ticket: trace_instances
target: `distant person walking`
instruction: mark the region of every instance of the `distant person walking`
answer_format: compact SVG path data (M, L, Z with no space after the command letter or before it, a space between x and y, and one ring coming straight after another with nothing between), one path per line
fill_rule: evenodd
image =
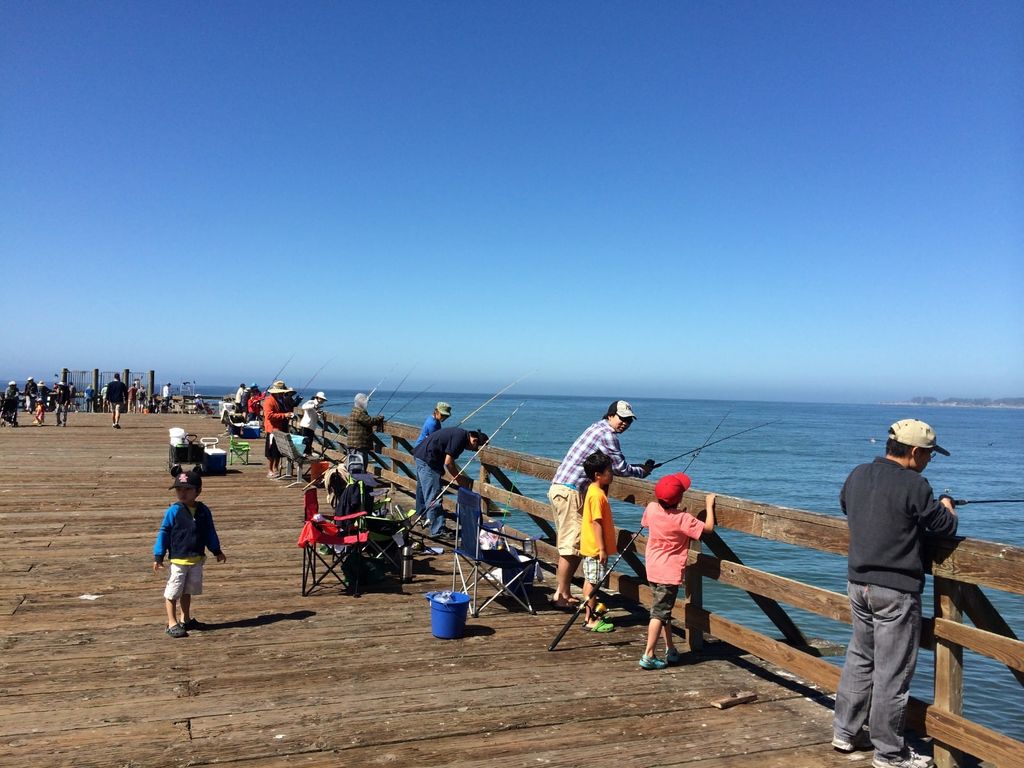
M72 401L71 387L65 381L61 381L55 384L54 393L56 404L55 410L56 416L56 425L66 427L68 414Z
M958 520L951 497L934 498L931 486L922 474L935 452L948 456L949 452L937 444L935 432L928 424L911 418L895 422L889 429L885 456L853 469L840 493L840 506L849 524L848 589L853 629L836 697L832 746L841 753L874 749L873 768L925 768L933 762L906 746L903 732L911 680L916 665L921 627L921 594L924 583L924 540L926 531L945 536L955 535Z
M115 373L112 381L108 383L106 387L105 400L109 408L112 415L112 426L116 429L122 429L119 422L121 414L125 407L127 400L127 388L124 383L120 380L120 374Z
M95 390L91 384L86 386L84 391L85 403L85 409L87 413L92 413L95 409Z
M132 413L136 413L136 407L138 391L138 382L136 379L127 390L127 412Z
M623 400L616 400L610 404L603 419L591 425L572 445L559 466L548 492L548 497L553 509L557 530L557 545L559 556L556 578L556 590L551 600L556 608L572 608L579 602L571 594L572 578L580 562L580 538L583 498L581 491L585 478L583 462L597 450L610 457L613 475L627 477L647 477L654 468L654 459L648 459L642 466L626 463L617 436L626 431L636 418L630 404Z
M161 388L161 399L160 410L165 413L169 413L171 411L173 394L172 391L172 386L170 382L168 382Z
M450 417L452 412L451 405L446 402L440 401L436 405L431 415L427 417L414 444L414 448L435 432L442 428L442 423Z
M24 405L25 410L30 413L34 412L38 391L38 387L33 377L29 376L27 379L23 389Z

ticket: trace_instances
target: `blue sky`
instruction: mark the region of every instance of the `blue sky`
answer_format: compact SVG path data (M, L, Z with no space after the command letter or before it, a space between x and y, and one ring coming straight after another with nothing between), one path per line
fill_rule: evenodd
M266 380L291 357L285 375L301 383L326 362L319 385L363 388L416 366L405 387L489 392L529 371L528 392L867 402L915 396L1024 396L1024 5L1017 3L630 3L462 2L156 3L0 2L0 255L5 265L7 331L0 342L0 378L47 374L59 368L156 369L161 380Z

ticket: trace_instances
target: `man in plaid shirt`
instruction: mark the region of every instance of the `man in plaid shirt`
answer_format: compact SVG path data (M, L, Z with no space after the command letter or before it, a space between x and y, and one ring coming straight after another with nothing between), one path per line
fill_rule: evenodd
M553 508L557 531L557 545L559 554L554 605L560 608L570 608L579 602L571 596L571 581L581 559L579 550L581 514L585 477L583 462L592 453L599 450L610 458L614 475L628 477L647 477L653 470L655 461L649 458L642 466L626 463L617 436L628 429L636 417L628 401L618 400L611 403L604 418L589 427L573 444L558 468L548 492L548 498Z

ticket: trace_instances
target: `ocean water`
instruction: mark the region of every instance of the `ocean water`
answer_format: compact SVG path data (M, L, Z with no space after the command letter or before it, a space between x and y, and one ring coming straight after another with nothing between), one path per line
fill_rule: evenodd
M687 470L697 489L841 517L837 495L851 468L883 454L888 425L901 418L919 418L931 424L951 457L936 456L925 473L936 492L974 500L1024 497L1024 409L954 408L937 406L824 404L628 398L639 418L620 439L626 459L635 464L652 457L658 462L701 445L721 421L713 440L770 421L777 422L706 448ZM522 395L509 391L482 409L464 426L485 430L499 447L560 460L577 435L604 415L610 399ZM1002 664L965 651L965 713L971 718L1020 740L1024 738L1024 689ZM720 529L720 533L746 564L845 594L846 559ZM416 398L414 393L393 393L386 391L374 396L369 410L418 427L439 398L453 404L452 426L492 395L430 392ZM958 534L1024 547L1024 503L961 506ZM708 582L705 587L705 606L774 637L779 633L743 592ZM850 626L785 606L805 635L846 644ZM1024 598L991 589L983 590L1018 636L1024 635ZM911 692L925 700L932 699L931 653L921 653ZM616 502L613 510L618 526L637 530L641 508ZM523 475L512 477L525 494L546 502L547 483ZM353 391L327 391L327 395L345 405L331 409L347 414ZM685 457L654 472L654 480L665 472L682 471L691 457ZM533 529L526 516L513 521L518 528ZM924 599L925 613L931 615L930 581ZM522 406L504 426L500 425L518 406ZM829 660L841 666L842 656Z

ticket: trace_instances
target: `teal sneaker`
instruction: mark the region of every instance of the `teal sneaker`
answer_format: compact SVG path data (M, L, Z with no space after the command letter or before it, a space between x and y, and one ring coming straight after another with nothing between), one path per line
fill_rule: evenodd
M680 663L681 659L681 655L675 647L671 647L666 653L665 661L670 665L674 665Z
M649 670L660 670L665 668L668 666L666 661L660 659L655 656L651 656L643 655L639 661L639 665L642 669Z

